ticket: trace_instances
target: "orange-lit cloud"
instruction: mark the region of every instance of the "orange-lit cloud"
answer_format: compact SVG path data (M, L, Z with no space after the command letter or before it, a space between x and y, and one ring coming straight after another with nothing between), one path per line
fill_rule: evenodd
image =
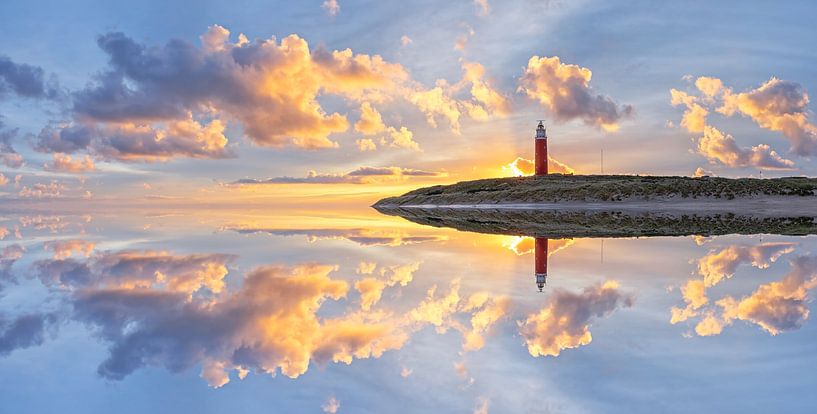
M227 146L228 141L224 134L225 124L217 119L205 123L194 118L191 112L185 115L168 121L161 128L144 122L124 121L102 125L86 125L75 123L46 127L39 134L36 148L41 151L73 152L82 149L88 149L95 157L106 160L116 160L128 162L149 162L166 161L174 157L205 158L226 158L234 156ZM67 168L69 159L63 154L63 166ZM56 155L52 168L58 169ZM92 163L88 164L88 159L84 168L89 168Z
M489 80L485 79L485 69L481 64L474 62L462 61L463 75L462 79L453 86L444 80L440 79L434 88L428 89L416 87L409 95L408 100L424 113L429 124L436 127L438 119L445 119L456 134L460 132L460 119L466 115L478 121L483 121L495 117L501 117L507 115L510 111L510 105L508 99L501 93L495 89ZM455 95L464 90L469 90L470 99L458 99Z
M798 329L808 317L808 292L817 285L817 261L811 257L799 257L792 261L793 270L780 281L760 285L755 292L740 299L736 299L728 295L720 299L713 301L706 297L706 289L720 282L733 274L738 264L747 261L757 268L764 269L783 255L793 251L792 243L771 243L753 247L731 246L717 253L713 253L699 261L699 272L704 276L704 280L690 280L681 288L683 298L687 305L684 309L672 307L671 323L675 324L697 316L702 316L695 326L695 333L700 336L710 336L719 334L736 320L742 320L754 323L773 335L788 330Z
M524 236L512 236L509 241L503 242L503 246L514 252L516 254L521 256L522 255L533 253L535 248L535 238ZM550 239L548 242L548 256L550 256L569 247L575 243L574 239Z
M385 130L386 126L383 122L381 114L368 102L362 102L360 109L361 114L359 119L354 126L355 130L365 135L374 135Z
M71 240L58 240L44 243L44 249L53 251L53 258L59 260L65 259L70 257L75 253L89 258L93 252L95 247L95 243L82 240L73 239Z
M293 267L263 266L250 271L240 288L233 292L225 292L213 298L202 295L191 296L162 286L124 287L106 281L75 290L72 300L76 319L98 328L101 338L111 343L109 356L99 367L99 374L110 379L120 379L145 365L163 365L175 371L202 364L202 376L211 386L219 387L229 383L231 371L241 379L250 371L275 375L279 373L294 378L304 374L311 364L351 363L356 359L380 357L386 351L400 349L413 333L431 324L441 332L452 328L464 333L464 349L473 350L483 346L483 337L504 314L508 304L508 298L492 298L485 294L472 295L466 302L459 297L459 282L453 282L448 292L438 296L434 287L417 306L401 314L371 310L367 312L353 311L334 316L318 316L320 309L327 300L343 300L350 288L346 281L333 279L329 276L338 267L312 264ZM457 320L465 316L470 322L463 324Z
M380 267L380 278L374 277L366 277L355 282L354 287L359 292L361 301L361 309L365 311L369 311L373 305L380 301L385 288L397 285L403 286L407 286L413 278L413 273L419 269L420 263L414 263L406 265ZM377 264L364 262L359 264L357 269L357 273L362 274L373 274Z
M701 167L697 167L693 174L694 178L695 177L714 176L714 173L712 171L706 170Z
M93 171L96 169L93 161L90 156L86 155L83 159L78 157L75 159L70 155L62 153L54 153L52 163L43 165L44 169L49 170L65 172L77 173Z
M726 89L723 94L723 104L717 111L727 116L739 113L752 119L762 128L780 132L791 142L792 149L796 154L805 156L817 154L817 127L809 122L807 106L809 102L808 94L801 85L795 82L781 80L773 77L756 89L743 93L733 94L731 89Z
M785 331L798 329L809 316L809 310L807 304L808 292L817 285L817 262L812 258L805 258L801 257L793 262L794 269L789 275L779 281L761 285L757 290L750 295L739 300L734 299L728 296L718 301L718 305L723 309L723 320L725 324L730 324L734 319L743 320L754 323L772 335L776 335Z
M228 272L226 265L233 260L233 256L217 254L187 255L175 255L168 252L156 251L134 251L102 252L92 256L88 262L81 262L69 258L73 252L83 253L87 257L93 249L93 245L78 241L52 242L46 247L55 252L55 259L35 262L36 275L46 284L73 290L86 289L91 287L108 289L159 288L172 292L190 295L202 289L219 294L225 287L224 278Z
M698 141L698 152L713 163L717 162L730 167L746 167L750 166L775 170L789 170L794 168L794 162L783 158L766 144L761 144L748 149L740 148L731 135L725 135L716 128L709 126L704 126L704 134Z
M549 304L538 312L530 314L525 320L518 322L519 328L529 352L533 356L558 356L563 349L574 348L589 344L592 339L589 328L594 318L606 317L619 307L630 307L634 301L631 296L620 292L618 284L613 281L608 281L602 284L586 288L579 294L560 290L554 291L549 300Z
M23 186L18 193L18 196L24 198L56 198L61 197L66 189L65 185L56 181L52 181L48 183L36 183L30 186Z
M808 119L808 95L799 83L772 78L757 88L744 93L735 93L718 78L701 76L697 78L694 83L699 93L698 96L674 89L670 89L672 105L686 107L681 123L689 132L704 133L698 140L697 151L713 162L718 162L731 167L757 167L769 169L793 169L794 165L793 161L783 158L767 144L761 144L748 148L740 148L733 137L707 124L707 117L713 109L727 118L739 114L750 118L762 128L780 132L789 140L791 152L801 156L805 156L817 154L817 129Z
M373 151L377 149L376 143L371 139L365 138L363 139L359 139L355 141L356 144L359 150L363 152L368 151Z
M686 93L673 88L670 90L671 98L671 104L674 106L685 105L686 109L682 117L681 126L685 128L690 132L698 133L703 132L706 125L706 118L709 112L697 102L697 98Z
M23 257L25 250L23 247L17 244L10 244L0 249L0 291L2 291L4 284L8 282L12 283L16 282L16 278L12 271L12 267L19 259Z
M755 246L730 246L718 251L711 251L698 261L698 273L702 276L706 286L714 286L726 278L733 276L738 266L744 263L748 263L757 268L762 269L768 268L770 264L776 262L781 256L793 252L796 244L785 242L777 242L775 243L765 243Z
M533 161L522 157L517 157L514 161L502 167L503 170L507 172L511 176L522 176L533 175L535 171L535 166ZM548 173L572 174L576 173L574 169L548 156Z
M619 105L609 97L595 93L589 84L592 76L590 69L571 64L563 64L558 56L550 57L532 56L529 61L520 81L519 91L523 92L530 98L536 100L546 107L558 121L569 121L575 119L581 119L585 124L602 128L609 131L618 130L619 122L632 114L633 108L628 105Z

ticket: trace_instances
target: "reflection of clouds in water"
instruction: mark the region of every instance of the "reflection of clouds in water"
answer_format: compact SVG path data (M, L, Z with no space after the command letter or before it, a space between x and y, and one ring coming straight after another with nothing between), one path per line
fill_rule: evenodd
M672 307L671 323L674 324L701 316L694 329L697 335L704 336L718 335L736 320L742 320L756 324L769 333L773 335L786 331L799 329L808 317L809 311L806 305L809 291L817 285L817 258L800 256L791 261L792 271L781 280L760 285L754 292L739 299L729 295L713 302L706 295L707 288L715 285L734 274L739 264L748 263L759 269L766 269L783 255L794 251L795 243L767 243L756 246L730 246L718 252L711 252L699 261L699 273L703 276L703 280L694 279L686 282L681 288L682 296L686 304L685 308Z
M4 284L16 282L16 277L12 270L12 266L23 256L25 249L21 246L17 244L11 244L0 249L0 291L3 291Z
M84 255L85 257L89 257L95 248L95 243L77 239L70 240L58 240L44 243L43 248L46 250L50 250L54 252L53 259L65 259L72 256L74 253Z
M698 272L703 278L702 280L694 279L687 281L681 288L682 296L686 304L685 308L672 307L670 323L674 324L685 321L700 314L700 309L710 301L706 296L706 289L719 283L725 279L733 276L739 265L749 263L754 267L761 269L766 269L783 255L793 252L796 245L795 243L765 243L755 246L732 245L720 250L712 250L698 261ZM720 332L715 326L716 321L709 311L700 325L696 329L700 334L704 332L710 334L715 331Z
M17 349L22 349L42 344L48 331L56 329L57 319L56 314L27 314L18 316L12 319L0 314L0 356L5 356Z
M145 366L162 366L174 372L201 365L203 378L212 386L219 387L229 382L231 370L241 379L250 372L279 373L294 378L304 374L311 363L343 362L349 364L355 359L380 357L385 351L400 349L412 334L430 325L442 332L452 329L463 334L463 350L479 350L491 328L507 311L509 300L480 293L461 298L459 281L452 282L446 293L438 294L436 286L431 288L417 305L404 312L396 312L381 306L374 308L378 301L368 303L366 313L350 307L338 315L317 316L325 300L345 300L350 288L349 283L329 276L339 268L332 265L305 264L293 267L261 266L250 271L236 291L226 291L224 281L233 256L216 254L175 255L167 251L98 251L83 261L77 258L45 259L33 262L34 274L45 284L68 296L73 318L93 328L99 337L109 344L109 354L97 371L105 378L120 379ZM41 344L44 332L54 321L40 318L41 324L29 317L17 324L4 322L3 341L14 345L7 350ZM420 263L389 266L365 266L370 275L387 286L408 286Z
M375 230L358 228L344 229L333 229L329 228L317 229L273 229L251 228L226 228L244 234L252 234L261 233L278 236L292 236L301 235L306 236L309 242L314 242L320 240L331 240L344 239L349 240L364 246L399 246L403 245L427 242L435 242L448 240L447 236L439 235L433 235L413 236L400 231L382 230Z
M757 246L730 246L719 251L712 251L698 261L698 272L703 276L706 286L713 286L717 284L724 278L731 277L741 263L749 263L756 268L765 269L783 255L793 252L796 245L795 243L764 243Z
M403 287L407 286L409 282L413 279L413 273L419 269L420 263L411 263L413 264L380 267L380 277L365 277L355 282L354 287L359 292L361 300L361 309L367 311L380 300L383 292L386 287L391 287L398 284ZM361 274L372 275L378 266L374 263L361 262L358 266L357 273Z
M71 258L44 260L37 261L33 265L36 274L44 284L73 289L80 289L94 287L117 288L153 288L160 287L169 291L192 294L203 287L213 293L220 293L224 287L223 279L227 273L226 264L234 259L232 255L213 254L176 255L161 251L119 251L117 252L101 252L82 262Z
M533 356L558 356L562 350L569 348L576 348L590 343L592 339L589 327L593 319L607 316L620 307L631 307L634 299L631 295L620 292L618 283L614 281L608 281L602 284L585 288L582 292L577 293L561 290L555 290L550 296L548 305L539 311L531 314L523 321L518 321L519 328L529 352Z
M817 285L817 258L811 257L798 257L792 261L793 270L785 277L779 281L761 285L750 295L737 300L728 295L717 302L723 310L723 320L725 324L730 324L736 319L748 321L756 324L771 334L776 335L781 332L799 329L808 317L809 311L806 305L809 291Z

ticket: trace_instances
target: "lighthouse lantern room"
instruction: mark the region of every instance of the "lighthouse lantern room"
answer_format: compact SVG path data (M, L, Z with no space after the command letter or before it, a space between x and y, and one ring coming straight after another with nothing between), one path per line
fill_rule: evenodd
M548 175L548 159L547 136L546 129L544 126L543 121L540 120L536 129L535 144L535 176Z

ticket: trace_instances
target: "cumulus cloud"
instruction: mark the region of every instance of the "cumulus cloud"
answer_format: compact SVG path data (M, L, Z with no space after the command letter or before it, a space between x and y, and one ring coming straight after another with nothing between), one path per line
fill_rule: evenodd
M340 401L334 396L330 396L326 403L321 406L323 412L333 414L337 413L340 407Z
M700 280L690 280L681 288L683 300L687 303L685 308L672 307L671 324L682 322L694 317L701 316L695 327L695 333L700 336L711 336L719 334L736 320L742 320L754 323L774 336L783 331L798 329L808 317L808 292L817 285L817 260L811 257L797 257L792 262L792 271L780 281L760 285L756 291L737 300L729 294L718 300L712 301L706 295L706 289L719 283L726 278L731 277L740 263L749 263L753 266L762 269L767 268L780 257L793 251L794 243L770 243L757 246L730 246L718 252L712 252L699 261L699 272L704 278Z
M488 2L488 0L473 0L473 2L477 9L477 14L481 16L486 16L491 13L490 12L490 6Z
M15 151L12 145L12 141L17 135L17 130L6 128L1 118L0 120L0 163L9 168L19 168L24 165L24 161L21 155Z
M413 133L405 127L400 127L399 130L393 127L389 127L387 130L388 137L391 139L390 144L392 147L405 148L419 151L420 149L419 144L413 140ZM385 137L382 142L384 146L386 142Z
M356 101L383 99L383 94L394 90L408 79L408 74L400 65L387 62L377 55L354 54L351 50L329 51L319 48L311 51L305 40L294 34L280 40L274 38L249 41L241 35L236 43L231 43L228 29L215 25L201 38L204 46L200 48L182 40L172 40L162 47L151 47L140 44L121 33L108 33L98 39L99 46L109 57L109 69L99 76L94 84L74 94L74 111L78 119L87 123L113 125L123 123L144 128L157 128L157 123L188 120L191 112L197 119L206 113L217 113L221 119L239 122L250 139L258 145L273 146L293 145L306 148L324 148L338 146L327 136L348 130L348 120L339 113L327 114L316 99L322 94L336 95Z
M66 189L67 189L65 185L56 181L52 181L48 183L36 183L29 186L23 186L18 193L18 196L24 198L57 198L61 197Z
M400 231L357 228L325 228L303 229L292 228L288 229L275 229L244 227L239 226L226 228L244 234L253 234L260 233L278 236L306 236L309 242L315 242L319 240L333 240L342 239L349 240L364 246L397 246L427 242L434 242L447 240L447 236L439 235L414 235Z
M123 122L98 126L71 124L60 126L48 126L40 131L35 148L40 151L47 152L71 153L80 150L87 150L100 159L130 162L147 162L166 161L174 157L205 158L228 158L233 156L232 151L227 147L228 141L224 134L225 125L219 119L214 119L207 123L203 123L193 118L192 112L184 117L167 121L162 127L141 123Z
M489 113L499 116L504 116L510 113L510 105L508 99L494 88L485 78L485 69L480 63L463 61L462 65L464 73L462 83L470 84L470 93L474 100L482 105L474 105L468 107L471 117L478 120L487 118Z
M337 174L329 173L320 173L310 170L306 177L291 177L285 176L266 179L240 179L233 184L245 185L268 184L365 184L402 181L407 179L420 177L425 178L437 178L446 177L448 173L442 172L437 172L397 167L361 167L346 173Z
M45 250L53 251L53 258L57 260L67 259L76 253L85 257L89 257L93 252L96 245L95 243L77 239L72 239L68 240L59 240L46 242L42 245Z
M46 79L45 73L43 69L35 66L13 62L8 56L0 56L0 97L5 94L9 93L13 93L21 97L39 99L53 99L59 96L59 89L55 79Z
M359 120L354 124L355 131L359 132L365 135L374 135L385 130L386 126L383 122L381 114L368 102L362 102L360 109L361 114Z
M357 54L349 49L329 51L321 47L311 48L305 39L298 36L250 40L240 34L236 40L226 28L214 24L201 38L201 47L182 40L172 40L161 46L144 45L119 32L103 34L96 42L108 58L108 65L84 88L72 94L71 119L52 123L40 132L35 147L39 151L69 153L85 150L97 159L142 162L165 161L175 157L208 158L225 158L233 155L224 132L228 124L236 124L255 145L274 147L291 146L309 149L334 148L340 145L330 137L349 130L350 122L343 113L327 111L320 101L330 99L361 107L361 115L353 127L368 136L382 133L391 146L415 149L419 147L406 127L385 125L375 106L395 100L405 100L417 107L433 127L439 118L447 120L453 131L458 132L460 119L464 116L479 120L507 114L510 109L506 98L491 85L482 66L473 62L463 62L463 80L453 85L442 79L430 90L412 78L401 64L388 62L378 55ZM358 142L360 148L372 150L373 140Z
M535 171L534 161L525 158L517 157L514 161L502 167L502 169L512 176L524 176L533 175ZM567 165L556 160L549 156L548 159L548 173L570 174L574 174L575 170Z
M26 314L11 318L0 314L0 356L4 356L9 354L16 349L22 349L40 345L44 342L45 337L49 330L55 329L57 322L57 317L53 314Z
M440 118L447 121L453 132L460 133L460 119L466 115L478 121L483 121L493 117L504 117L510 112L510 105L506 97L495 88L489 80L485 79L485 71L483 66L474 62L462 61L463 76L460 81L452 85L442 79L438 80L436 86L430 89L416 88L409 93L408 100L424 113L429 124L436 127ZM456 96L467 90L470 98L460 99Z
M817 154L817 129L808 119L808 95L801 85L795 82L772 78L757 88L741 93L735 93L718 78L702 76L693 81L699 95L695 95L674 89L670 90L672 105L686 107L681 123L688 131L698 133L703 132L704 136L698 140L698 152L705 156L712 162L719 162L732 167L755 167L773 169L792 169L794 165L792 161L783 158L767 144L762 144L749 148L740 148L732 137L707 124L707 117L712 109L726 117L731 117L738 114L751 118L761 128L780 132L789 140L791 152L802 157Z
M402 35L400 39L401 46L406 47L413 43L413 41L409 36L405 35Z
M132 251L102 252L91 257L89 261L79 261L69 258L74 251L89 256L95 245L79 241L50 242L46 247L54 252L54 259L41 260L34 263L35 274L44 284L73 290L93 287L110 289L149 288L161 288L165 291L189 295L203 289L213 293L221 293L225 286L224 278L228 272L226 265L233 260L234 256L218 254L177 255L161 251Z
M734 94L729 88L723 92L723 104L717 111L727 116L739 113L752 119L762 128L780 132L790 141L792 152L802 156L817 155L817 127L808 121L808 110L809 96L800 84L791 81L781 80L773 77L758 88L746 92Z
M326 11L329 16L334 17L339 14L341 8L339 2L336 0L325 0L320 6Z
M782 157L768 145L764 144L754 146L749 149L739 147L731 135L725 135L715 127L705 126L703 135L698 141L697 151L713 163L719 163L731 167L755 167L773 170L790 170L794 168L794 162Z
M620 121L632 115L633 109L631 105L619 105L614 100L607 96L595 93L589 84L592 76L590 69L571 64L563 64L558 56L550 57L532 56L529 61L520 80L519 90L524 93L530 98L538 101L547 108L556 120L564 122L576 119L580 119L587 125L603 128L608 131L613 131L618 129Z
M365 152L368 151L375 151L377 148L376 143L371 139L366 138L364 139L359 139L355 141L359 151Z
M787 276L779 281L761 285L757 290L750 295L739 300L734 299L728 296L718 301L718 305L723 309L723 322L728 324L735 320L743 320L754 323L772 335L776 335L782 332L799 329L810 314L807 304L808 292L817 285L817 260L809 257L800 257L793 262L793 271Z
M380 277L366 277L355 282L354 287L359 292L361 300L361 309L365 311L369 311L373 305L379 302L386 287L391 287L396 285L405 286L413 279L413 273L419 269L420 263L414 263L406 265L392 266L380 268ZM376 266L373 262L370 268L368 264L361 263L356 272L362 274L373 274Z
M698 260L697 271L703 278L704 283L709 287L720 283L723 279L732 277L739 265L747 263L754 267L761 269L767 268L782 256L793 252L796 244L785 242L777 242L773 243L763 243L756 246L734 245L718 250L709 251L705 256Z
M335 270L334 266L306 265L292 268L269 266L256 268L247 275L241 288L205 306L196 299L161 290L117 289L96 289L79 291L74 300L75 314L81 320L98 327L101 336L111 343L110 355L99 367L100 375L112 379L120 379L144 365L163 365L174 371L190 368L204 359L207 372L205 376L214 387L229 382L228 370L264 372L274 375L279 372L294 379L306 372L311 362L322 364L333 362L351 363L353 359L379 357L385 351L401 347L408 337L396 325L375 320L374 316L355 313L334 318L321 318L316 314L325 300L338 300L346 296L349 287L345 281L331 279L328 274Z
M10 283L17 283L16 275L12 272L12 266L23 256L25 249L21 246L17 244L11 244L0 249L0 290L1 292L5 284Z
M701 167L697 167L693 174L694 177L715 176L714 172L705 169Z
M62 153L53 153L53 162L44 164L44 169L48 170L64 172L77 173L95 171L95 165L91 157L87 155L83 158L78 157L75 159L70 155Z
M681 121L681 126L685 128L690 132L704 132L709 111L697 103L697 98L682 91L674 89L670 89L671 103L674 106L684 105L686 108Z
M563 349L574 348L589 344L592 339L589 328L594 318L606 317L618 308L632 306L633 298L629 295L620 292L618 284L612 281L608 281L602 284L586 288L580 293L575 293L559 290L553 292L547 306L538 312L528 315L526 320L518 322L519 328L529 352L533 356L558 356Z

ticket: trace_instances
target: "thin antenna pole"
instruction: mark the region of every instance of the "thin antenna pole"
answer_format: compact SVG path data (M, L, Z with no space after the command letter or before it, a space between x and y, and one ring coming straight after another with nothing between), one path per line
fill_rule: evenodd
M604 173L604 157L603 148L601 148L600 162L601 168L601 175L605 174Z

